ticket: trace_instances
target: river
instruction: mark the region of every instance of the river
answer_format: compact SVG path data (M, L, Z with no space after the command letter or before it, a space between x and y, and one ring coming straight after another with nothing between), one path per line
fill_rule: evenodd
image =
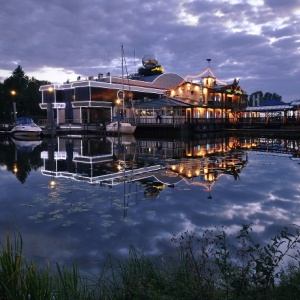
M258 240L265 241L276 235L283 226L300 225L299 185L300 177L299 140L261 137L232 137L204 138L190 141L128 138L66 136L38 141L19 141L3 136L0 141L0 158L1 162L0 183L1 190L0 203L0 240L4 242L7 229L13 232L17 229L22 234L25 255L42 265L48 263L54 266L56 262L67 267L76 262L81 270L99 272L108 254L121 258L127 256L130 244L150 257L169 254L175 251L170 238L185 231L192 231L200 235L207 229L225 226L228 233L236 234L243 224L251 224Z

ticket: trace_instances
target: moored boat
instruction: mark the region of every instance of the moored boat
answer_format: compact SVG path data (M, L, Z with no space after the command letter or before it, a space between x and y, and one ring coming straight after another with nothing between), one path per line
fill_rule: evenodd
M34 123L33 119L29 117L21 117L16 120L13 128L10 132L12 136L20 138L25 137L38 137L42 136L43 132L41 127Z
M133 134L136 128L136 125L130 124L132 123L120 122L115 121L106 125L106 131L109 132L118 132L122 134Z

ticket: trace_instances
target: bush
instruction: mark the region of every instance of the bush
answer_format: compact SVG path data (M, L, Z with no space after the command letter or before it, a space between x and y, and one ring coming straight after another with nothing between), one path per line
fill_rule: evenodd
M300 285L299 252L299 227L295 225L296 231L292 234L286 227L266 245L261 245L255 242L251 226L244 225L236 237L227 234L225 227L205 231L200 237L192 232L185 232L171 240L177 251L177 257L159 257L155 259L147 258L144 254L137 251L132 245L129 249L129 256L127 260L118 260L109 256L102 269L102 273L97 275L82 276L75 264L69 271L56 264L56 270L52 271L47 267L43 270L33 262L28 263L22 254L23 242L20 233L15 231L13 244L8 230L5 243L0 254L0 299L47 299L51 300L60 299L110 299L114 300L123 299L178 299L265 299L299 299ZM287 258L290 264L285 264Z

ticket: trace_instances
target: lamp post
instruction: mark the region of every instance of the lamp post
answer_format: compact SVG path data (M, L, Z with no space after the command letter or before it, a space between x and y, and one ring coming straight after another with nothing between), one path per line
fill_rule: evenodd
M120 130L120 106L121 102L120 98L117 98L116 102L117 108L117 115L118 129L118 134Z
M14 122L15 122L17 118L16 115L17 114L16 111L16 104L15 99L16 93L13 89L11 92L11 94L13 101L13 110Z
M54 89L51 87L49 87L48 91L49 95L48 95L47 110L47 118L48 128L48 132L53 138L55 135L54 116L54 111L52 97L54 97Z

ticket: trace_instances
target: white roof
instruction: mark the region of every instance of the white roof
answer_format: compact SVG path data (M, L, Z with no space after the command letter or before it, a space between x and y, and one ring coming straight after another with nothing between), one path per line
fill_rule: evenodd
M277 111L288 110L293 109L293 106L289 105L272 105L270 106L258 106L250 107L250 106L245 109L245 111Z

